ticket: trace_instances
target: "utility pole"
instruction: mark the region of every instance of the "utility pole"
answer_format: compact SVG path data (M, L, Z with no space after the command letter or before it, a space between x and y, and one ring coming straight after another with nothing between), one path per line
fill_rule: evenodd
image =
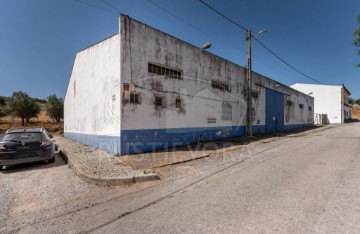
M247 87L247 136L252 136L252 81L251 77L252 65L251 43L251 39L252 35L251 34L251 30L248 30L247 33L246 37L247 45L247 75L246 79Z

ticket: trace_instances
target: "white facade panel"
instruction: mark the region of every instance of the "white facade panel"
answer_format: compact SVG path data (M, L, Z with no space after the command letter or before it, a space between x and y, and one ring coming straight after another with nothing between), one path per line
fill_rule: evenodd
M309 94L314 97L315 106L314 113L317 114L326 114L328 118L329 123L343 123L346 118L344 111L349 112L349 108L348 105L346 106L345 100L348 100L348 95L345 91L342 85L327 85L305 84L295 84L291 86L291 87L301 92Z
M64 128L65 132L74 133L103 135L110 136L120 136L120 46L119 33L89 48L77 53L64 102Z

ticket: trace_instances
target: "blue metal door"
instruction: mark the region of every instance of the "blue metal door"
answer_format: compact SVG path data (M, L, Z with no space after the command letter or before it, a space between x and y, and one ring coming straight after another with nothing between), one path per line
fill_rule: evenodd
M282 131L284 130L284 94L281 93L274 90L268 89L266 89L266 124L265 129L266 133L270 133Z

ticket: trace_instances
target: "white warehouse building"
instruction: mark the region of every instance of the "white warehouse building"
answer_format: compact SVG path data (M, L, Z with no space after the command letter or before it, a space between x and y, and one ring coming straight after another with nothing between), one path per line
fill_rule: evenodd
M327 124L339 123L343 123L347 120L352 118L352 110L351 106L349 102L349 98L351 94L349 90L343 85L329 85L307 84L298 83L291 86L293 88L301 92L306 93L314 97L315 101L314 115L315 122L318 123L319 116L326 114L327 117L326 121L320 121Z
M64 136L113 153L130 154L143 152L201 141L206 141L246 135L247 90L245 85L246 69L240 66L126 16L120 15L119 33L77 53L64 102ZM278 131L287 131L314 125L314 98L259 74L252 73L252 129L254 133L270 133Z

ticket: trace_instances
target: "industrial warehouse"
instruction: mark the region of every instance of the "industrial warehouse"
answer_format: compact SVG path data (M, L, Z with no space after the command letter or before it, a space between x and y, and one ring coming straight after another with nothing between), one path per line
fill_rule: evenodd
M252 87L249 93L246 82L246 68L240 66L126 16L120 15L119 33L77 53L74 63L64 102L64 135L68 138L120 155L140 153L202 141L208 141L247 135L247 115L251 121L252 133L271 133L281 131L289 131L314 124L314 98L259 74L252 72ZM252 100L251 113L247 113L247 98Z

